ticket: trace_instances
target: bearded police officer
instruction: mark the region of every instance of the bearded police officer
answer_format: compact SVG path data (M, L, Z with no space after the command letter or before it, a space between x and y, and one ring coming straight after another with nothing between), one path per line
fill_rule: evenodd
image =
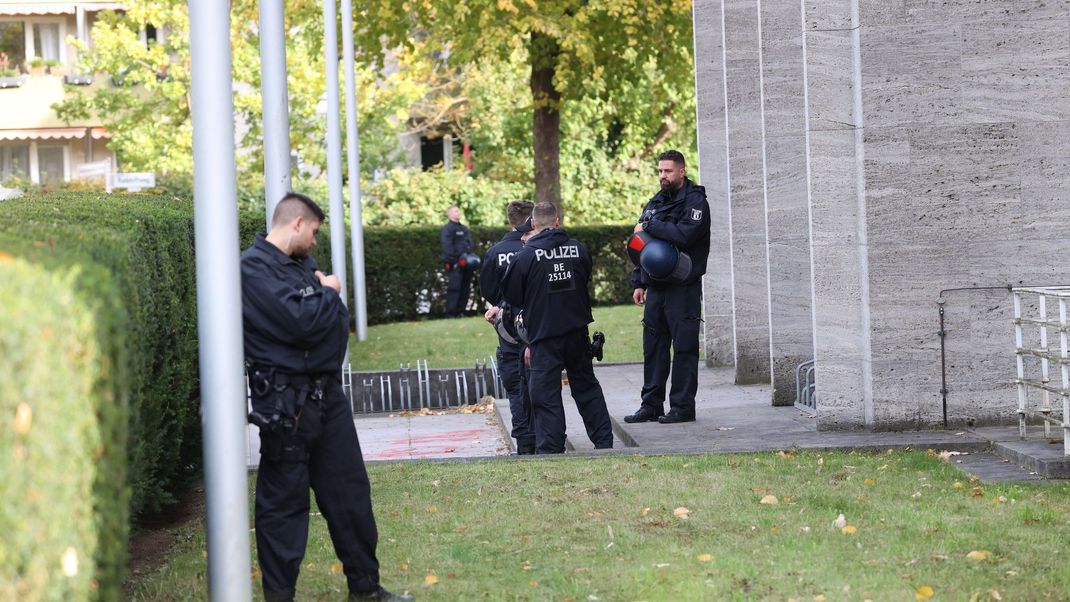
M265 600L292 600L307 542L309 513L309 486L313 489L347 579L351 600L412 600L411 596L395 595L380 587L376 554L377 529L372 510L369 483L349 404L341 386L340 372L348 341L348 312L339 294L340 282L336 276L322 274L308 255L324 218L322 210L306 196L290 192L279 202L273 215L271 233L259 236L241 258L244 349L252 395L251 422L260 426L261 456L256 485L255 526L259 564Z
M461 212L457 206L452 206L447 209L448 222L440 229L440 241L444 266L447 271L447 290L444 313L447 318L459 318L463 316L468 301L471 283L472 272L465 260L467 255L471 253L473 246L470 230L460 222Z
M531 229L530 218L533 206L530 201L511 201L507 207L507 218L513 229L505 234L502 240L488 250L482 263L482 272L480 278L480 290L483 298L493 306L485 312L485 319L492 324L508 324L512 314L510 306L504 301L501 290L501 281L514 255L523 248L522 236ZM523 344L506 331L498 333L497 361L510 406L512 425L511 435L516 441L517 455L535 454L535 436L531 427L530 400L523 385L521 352Z
M532 217L534 233L522 250L514 256L503 282L504 299L513 306L523 308L529 346L529 391L535 419L534 427L537 454L563 453L565 449L565 422L561 394L561 370L567 370L571 391L583 420L589 437L596 448L611 448L613 444L611 425L603 392L594 373L588 338L588 325L593 321L588 286L592 264L587 248L558 227L559 221L555 207L547 202L535 205Z
M710 243L710 216L705 191L686 177L684 156L671 149L658 156L658 171L661 189L646 205L634 231L669 243L690 262L690 269L676 270L670 278L656 279L640 265L636 266L631 277L634 303L643 306L644 385L641 391L641 407L633 414L625 417L626 423L657 421L664 424L694 421L699 349L699 329L701 318L701 277L705 272ZM670 407L668 414L663 414L667 380L670 375L670 345L672 345Z

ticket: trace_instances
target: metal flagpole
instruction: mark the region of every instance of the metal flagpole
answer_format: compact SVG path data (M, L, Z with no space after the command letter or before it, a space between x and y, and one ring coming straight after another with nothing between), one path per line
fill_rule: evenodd
M359 140L356 99L356 85L354 61L353 20L351 0L342 0L341 4L343 52L345 80L347 158L349 175L351 251L354 275L354 304L351 309L355 319L357 339L361 341L367 340L367 318L363 232L360 184L359 151Z
M209 594L213 601L250 600L251 594L246 457L246 388L244 383L238 228L235 173L229 3L216 0L189 0L194 176L194 207L199 350L206 491Z
M286 37L284 29L284 11L283 0L259 0L260 25L259 30L262 85L265 205L267 230L271 230L271 220L275 207L284 195L291 190L291 173L286 55Z
M339 277L341 284L340 295L344 303L347 297L344 208L342 198L342 188L340 112L338 70L337 11L336 0L324 0L324 44L328 105L326 118L327 124L327 174L329 198L329 212L331 244L332 272Z

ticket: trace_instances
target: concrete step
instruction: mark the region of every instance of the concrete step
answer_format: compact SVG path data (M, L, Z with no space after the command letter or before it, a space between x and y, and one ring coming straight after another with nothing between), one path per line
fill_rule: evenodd
M1063 479L1070 478L1070 457L1063 456L1063 445L1061 440L1042 440L1030 439L1028 440L1006 440L993 442L993 450L997 455L1046 478Z

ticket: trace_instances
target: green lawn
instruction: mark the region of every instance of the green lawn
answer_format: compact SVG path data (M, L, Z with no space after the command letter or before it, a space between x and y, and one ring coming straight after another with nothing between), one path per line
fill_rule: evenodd
M369 466L381 537L379 551L384 586L414 592L419 600L788 600L921 600L932 590L935 600L1066 600L1070 587L1065 558L1070 502L1070 485L980 485L955 468L919 451L882 454L810 453L642 457L624 456L485 461L470 463L383 463ZM191 524L176 533L177 545L167 565L132 588L134 600L206 599L203 524ZM300 600L344 600L345 587L321 516L315 514L298 590ZM832 525L840 513L845 516L845 528Z
M493 357L498 344L497 337L492 327L479 316L460 319L441 319L387 324L368 327L368 340L362 343L352 336L350 346L351 361L354 370L395 370L403 363L415 364L416 360L427 360L431 368L452 368L473 366L477 360ZM610 363L642 362L641 308L634 305L595 308L591 332L603 331L607 338L603 362Z

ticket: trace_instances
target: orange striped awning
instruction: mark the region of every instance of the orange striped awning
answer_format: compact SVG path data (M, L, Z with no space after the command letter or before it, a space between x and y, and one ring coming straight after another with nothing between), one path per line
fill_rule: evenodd
M87 128L81 127L74 127L70 128L52 128L0 130L0 141L23 140L63 140L84 139L87 133ZM110 138L105 128L91 128L90 134L93 139Z

